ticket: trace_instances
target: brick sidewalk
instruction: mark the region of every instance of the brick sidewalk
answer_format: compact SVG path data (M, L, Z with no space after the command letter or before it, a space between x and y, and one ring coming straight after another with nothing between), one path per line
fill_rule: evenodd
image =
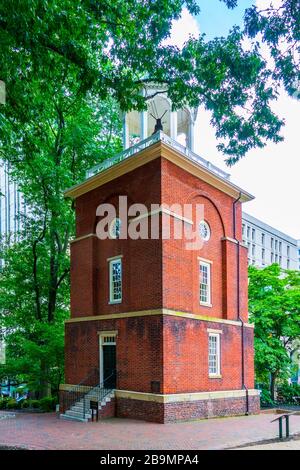
M13 446L31 449L87 449L110 450L138 449L149 450L161 450L182 449L186 450L199 449L222 449L246 444L276 437L278 431L276 423L269 423L275 416L271 414L263 414L256 416L215 419L164 425L114 418L95 423L84 423L62 420L58 419L55 414L41 414L19 413L10 413L2 411L0 415L0 446ZM291 433L300 433L300 416L291 416Z
M300 450L300 440L293 440L291 441L283 442L279 442L271 444L260 445L254 446L244 447L238 450Z

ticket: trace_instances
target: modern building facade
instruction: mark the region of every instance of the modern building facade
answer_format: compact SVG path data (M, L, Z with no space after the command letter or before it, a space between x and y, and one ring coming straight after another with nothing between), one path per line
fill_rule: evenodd
M297 241L288 235L266 224L260 220L244 212L243 211L242 220L242 224L243 242L248 246L248 264L254 265L258 267L265 267L274 263L278 263L283 269L288 269L295 270L300 269L299 256L297 245Z
M90 416L90 400L98 400L99 413L163 423L188 419L257 413L259 409L259 392L254 390L253 325L248 324L247 291L248 286L247 265L247 249L242 240L242 204L253 197L232 183L224 172L213 166L167 135L159 131L136 144L122 154L92 170L87 180L67 191L65 195L76 201L76 237L71 244L71 318L66 322L65 337L65 383L60 386L60 406L64 417L87 420ZM123 237L120 227L127 233L143 221L152 221L153 216L158 222L158 237L153 237L149 224L146 238ZM100 239L98 229L103 220L103 215L99 208L102 204L112 204L118 215L109 225L109 238ZM127 223L121 216L120 196L126 196L129 204L143 204L148 210L141 216L129 217ZM177 238L173 236L176 223L197 232L202 243L194 249L187 249L187 237ZM192 209L190 217L183 216L178 209L188 203ZM167 220L171 225L171 235L167 238L162 235ZM196 215L198 206L204 208L203 217L199 222ZM109 391L109 400L103 395ZM153 204L160 209L153 210Z

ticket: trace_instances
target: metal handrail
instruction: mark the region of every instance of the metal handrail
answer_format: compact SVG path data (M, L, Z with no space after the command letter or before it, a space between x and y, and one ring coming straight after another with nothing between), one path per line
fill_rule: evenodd
M113 377L114 377L116 372L115 371L106 378L106 379L101 382L96 386L92 388L94 389L98 389L97 392L97 396L98 400L97 401L101 403L104 398L111 392L112 388L106 388L105 386L105 382L107 382ZM86 402L85 397L90 391L83 397L83 418L85 418L86 408Z
M81 382L71 388L66 395L64 395L64 409L70 409L75 403L80 402L83 398L83 410L82 417L85 418L86 410L91 407L86 408L86 397L93 389L98 400L96 400L101 402L113 389L112 387L106 387L106 385L115 374L115 371L110 374L106 379L99 383L99 368L94 368L89 373ZM83 387L88 387L88 390L83 389ZM95 380L91 380L94 376Z
M98 368L93 368L89 373L84 379L69 390L69 392L71 392L75 390L79 387L82 386L84 386L84 382L85 382L96 372L100 373ZM93 387L92 385L91 387Z

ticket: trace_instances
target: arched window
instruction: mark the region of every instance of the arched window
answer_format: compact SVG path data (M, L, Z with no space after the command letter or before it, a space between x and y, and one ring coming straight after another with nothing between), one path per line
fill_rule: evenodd
M156 120L161 118L161 122L163 127L163 132L170 137L171 133L171 106L169 100L163 96L158 95L148 102L148 128L147 132L148 136L152 135L154 133L155 127L157 121Z
M118 239L120 238L121 224L121 219L117 218L116 218L112 220L112 221L109 228L109 235L111 239Z

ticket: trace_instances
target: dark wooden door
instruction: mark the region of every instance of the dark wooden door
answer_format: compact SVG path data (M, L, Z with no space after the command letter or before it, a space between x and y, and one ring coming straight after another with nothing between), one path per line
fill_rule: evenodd
M114 345L104 345L103 348L103 375L104 387L109 388L115 388L116 386L116 346Z

